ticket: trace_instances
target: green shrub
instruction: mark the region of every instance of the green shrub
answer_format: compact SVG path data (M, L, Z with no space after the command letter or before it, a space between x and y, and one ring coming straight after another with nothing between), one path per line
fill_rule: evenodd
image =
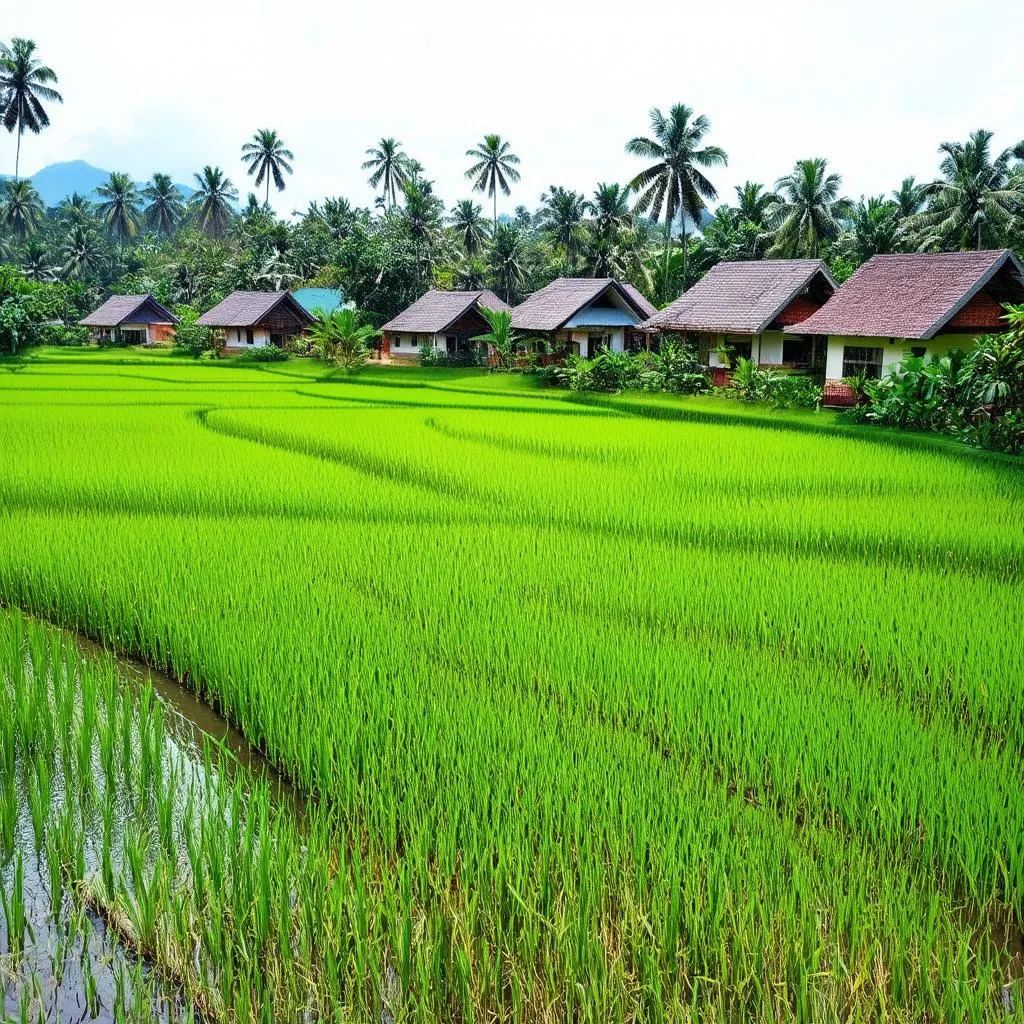
M812 378L802 375L790 374L777 370L759 368L753 360L741 358L737 362L732 378L730 390L743 400L765 402L776 408L815 408L821 401L822 389Z
M174 313L180 319L175 331L175 337L173 349L174 353L189 355L196 358L211 349L214 341L211 329L201 326L197 322L200 315L199 311L193 307L186 305L175 306Z
M290 359L290 354L285 349L269 344L263 346L248 348L237 357L239 362L260 363L280 362Z

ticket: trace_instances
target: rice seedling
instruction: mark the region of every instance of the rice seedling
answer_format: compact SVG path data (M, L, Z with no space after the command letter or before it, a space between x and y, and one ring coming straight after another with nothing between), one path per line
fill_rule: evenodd
M72 795L45 831L67 881L214 1020L286 1019L539 1021L1001 1019L1019 1000L1024 873L1024 719L1019 698L1024 635L1012 627L1024 570L1024 486L1018 462L837 424L829 415L773 414L702 400L604 398L584 403L492 377L366 376L352 384L223 367L127 366L40 364L1 382L0 598L171 671L229 717L309 799L301 817L280 804L273 787L201 744L186 771L163 706L145 686L127 702L110 668L81 666L52 632L10 622L0 639L15 710L0 709L0 726L30 758L55 751L52 793ZM5 801L18 808L21 775L0 759L0 844Z

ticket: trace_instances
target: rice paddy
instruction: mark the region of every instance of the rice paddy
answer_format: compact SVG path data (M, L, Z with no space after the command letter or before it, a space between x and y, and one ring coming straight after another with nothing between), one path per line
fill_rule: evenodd
M188 363L158 355L55 352L0 366L0 601L52 625L27 624L12 610L2 622L0 825L23 839L0 844L0 879L7 894L35 852L34 805L43 849L63 839L67 898L101 916L186 1010L214 1020L479 1021L1003 1020L1023 1017L1024 811L1024 633L1018 627L1024 552L1023 464L912 436L854 429L828 413L771 413L717 399L579 397L502 375L393 369L344 378L302 361L256 367ZM122 706L115 672L70 658L77 632L166 671L227 717L302 795L300 808L243 765L228 774L168 742L163 703L144 688ZM44 815L39 765L72 766L74 798Z

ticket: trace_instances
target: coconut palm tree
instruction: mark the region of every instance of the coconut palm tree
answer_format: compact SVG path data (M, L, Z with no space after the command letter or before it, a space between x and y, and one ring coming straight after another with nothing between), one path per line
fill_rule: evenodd
M779 179L775 187L780 199L772 208L773 244L768 256L779 257L820 256L822 242L837 238L841 230L841 219L850 214L850 203L840 196L842 181L840 175L828 172L825 158L798 160L790 174Z
M12 179L4 182L0 194L0 216L4 225L16 239L24 240L34 234L42 223L45 211L40 195L29 180Z
M737 204L736 210L741 221L749 222L762 231L766 229L771 208L779 202L779 197L773 192L765 190L763 184L747 181L741 186L736 186Z
M79 224L86 224L91 220L93 213L93 205L86 197L75 191L72 195L62 200L57 209L59 219L65 227L72 227Z
M488 134L478 146L467 151L466 155L476 161L466 173L467 179L474 181L473 191L484 192L493 199L493 226L497 229L497 192L499 188L505 196L510 195L509 182L516 183L521 179L517 166L520 162L519 157L510 152L510 143L502 141L500 135Z
M485 307L480 307L480 312L487 323L489 329L486 333L473 337L472 341L480 343L494 349L503 366L511 367L514 359L515 348L518 338L512 328L512 312L508 310L495 310Z
M457 201L449 217L449 222L459 238L467 255L472 256L479 252L483 247L489 235L490 227L482 217L482 207L469 199Z
M599 183L589 203L589 209L593 213L595 231L600 238L613 239L620 232L632 227L635 219L629 205L629 200L631 193L629 186L623 187L616 183Z
M96 231L86 223L73 226L63 245L61 254L64 261L63 274L70 279L81 279L98 268L104 256L102 243Z
M142 195L147 204L144 213L146 225L152 230L167 237L171 236L184 216L185 206L182 194L168 174L155 173L150 181L142 191Z
M687 218L697 226L707 203L717 199L717 190L701 169L727 165L727 153L719 146L701 146L712 127L705 115L694 116L694 110L683 104L675 104L666 116L656 107L650 111L651 137L637 136L626 144L627 153L654 162L634 177L629 187L639 193L635 209L640 213L650 212L656 224L663 212L665 219L665 259L664 298L668 299L668 258L671 245L671 228L677 217L681 215L681 241L684 254L682 281L683 291L687 286L686 254L687 238Z
M892 192L892 199L895 204L897 219L902 221L912 217L920 212L925 201L924 186L916 184L914 176L907 176L901 183L900 187Z
M58 268L52 267L46 247L38 241L34 240L25 245L21 262L21 269L25 279L37 282L49 282L55 279Z
M127 173L112 172L106 183L97 187L96 194L102 201L98 204L97 211L102 221L110 232L123 246L125 242L138 234L141 226L140 207L140 199L137 187Z
M212 238L219 239L226 235L232 219L232 203L238 200L238 193L230 180L220 168L206 165L201 174L195 174L197 189L191 201L194 212L196 225L200 231Z
M41 64L35 57L36 45L34 41L21 38L12 38L10 46L0 43L0 122L10 132L17 132L15 179L19 177L21 136L26 128L37 135L51 123L42 102L63 103L62 96L52 86L58 82L56 73L50 68Z
M541 197L538 226L550 239L552 243L564 251L569 270L573 272L577 266L586 238L585 217L592 207L582 194L559 186L551 186Z
M990 151L991 131L980 130L973 132L965 143L945 142L938 149L944 155L940 167L942 177L924 186L924 192L929 201L927 208L915 216L912 223L918 231L919 248L983 248L987 245L997 247L1005 243L1005 232L1015 214L1024 202L1024 185L1017 183L1012 162L1018 147L1003 150L993 158Z
M512 304L520 299L527 276L529 255L526 237L522 229L515 225L502 223L493 233L491 246L488 255L488 270L494 286L506 303Z
M257 188L266 181L265 203L269 204L269 191L271 178L278 192L285 189L284 173L293 174L291 162L295 156L286 146L275 130L264 129L256 132L250 141L242 146L242 161L247 165L248 173L256 176L255 184Z
M401 149L401 143L392 136L380 140L377 146L366 150L369 159L362 164L362 169L371 171L368 182L372 188L382 187L382 198L391 209L395 204L398 190L405 185L410 176L410 159Z

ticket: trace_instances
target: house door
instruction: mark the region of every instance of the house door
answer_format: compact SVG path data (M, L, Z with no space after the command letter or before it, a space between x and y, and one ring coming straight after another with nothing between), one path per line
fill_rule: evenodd
M445 337L446 352L450 355L456 354L457 350L457 336L450 335Z

